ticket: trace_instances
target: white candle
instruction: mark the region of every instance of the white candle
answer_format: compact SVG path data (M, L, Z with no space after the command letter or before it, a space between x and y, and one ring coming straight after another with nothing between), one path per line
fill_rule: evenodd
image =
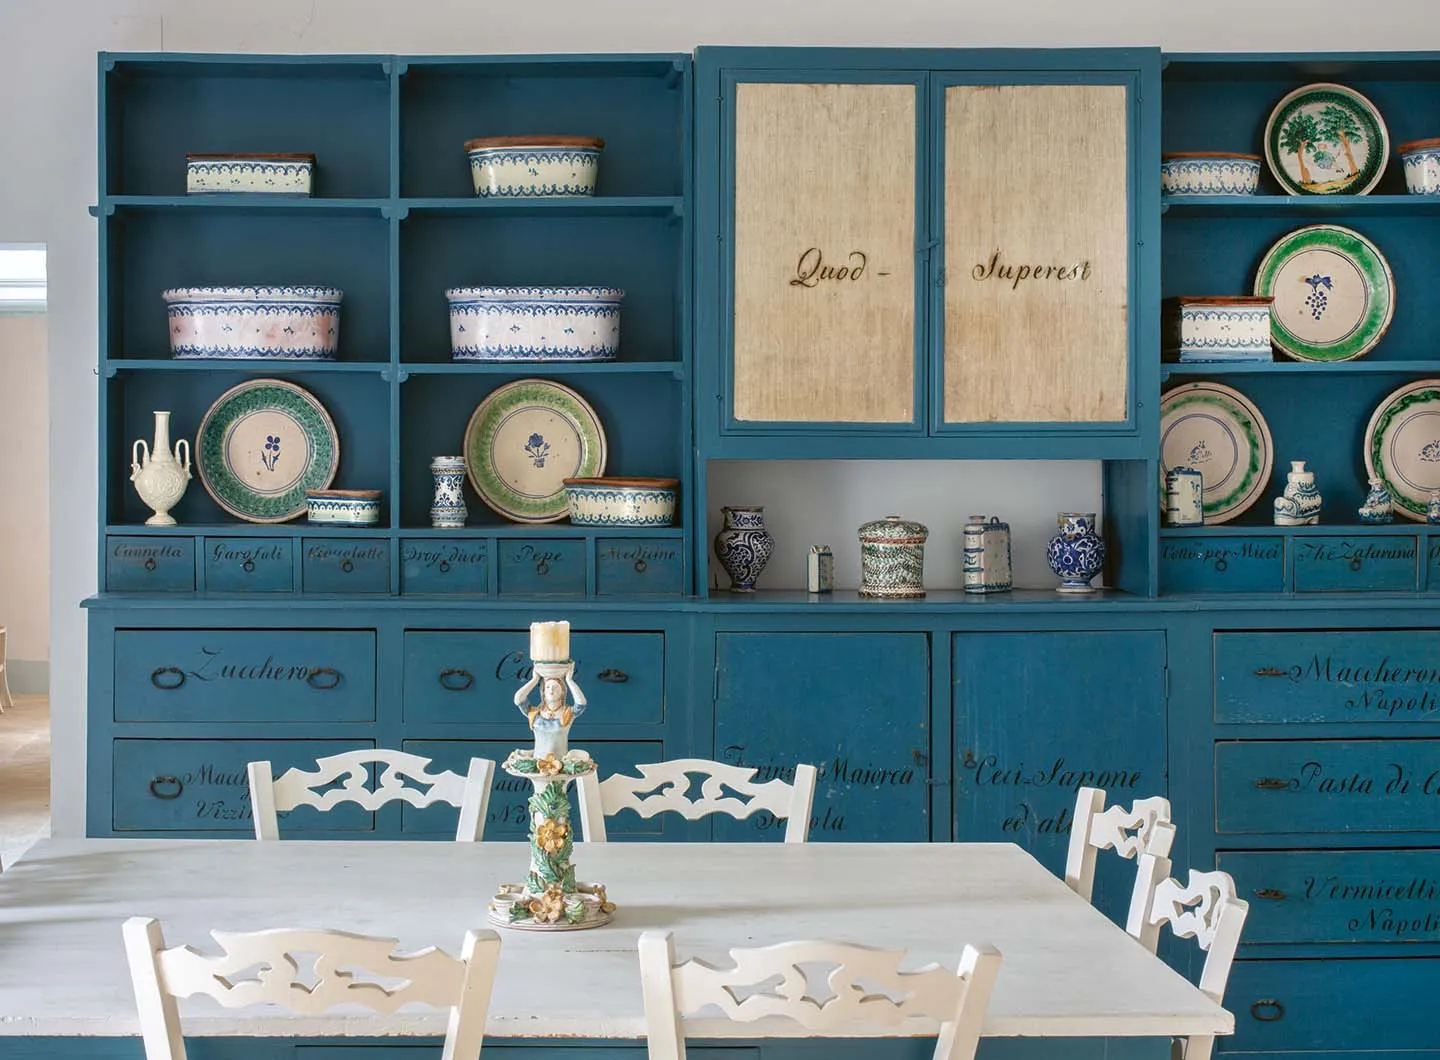
M560 662L569 660L569 621L557 621L555 622L532 622L530 628L530 657L533 662Z

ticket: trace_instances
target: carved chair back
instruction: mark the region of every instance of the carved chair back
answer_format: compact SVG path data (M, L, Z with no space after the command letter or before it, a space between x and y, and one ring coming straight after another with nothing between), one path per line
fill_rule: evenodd
M1100 850L1111 850L1127 860L1136 860L1152 840L1156 825L1172 821L1169 800L1160 796L1138 799L1128 807L1121 804L1105 807L1106 792L1102 789L1083 787L1078 790L1066 862L1065 883L1087 901L1092 901L1097 857ZM1168 841L1161 839L1166 845L1156 853L1169 856ZM1173 829L1167 834L1173 839Z

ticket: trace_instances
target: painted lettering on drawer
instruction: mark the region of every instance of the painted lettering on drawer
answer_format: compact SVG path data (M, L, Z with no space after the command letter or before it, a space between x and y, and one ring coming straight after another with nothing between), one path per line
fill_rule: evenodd
M1273 592L1282 590L1284 581L1284 541L1266 537L1229 538L1183 537L1163 539L1160 543L1160 574L1163 592Z
M978 758L972 750L966 750L959 764L960 771L959 784L978 790L993 789L1013 792L1013 810L999 821L999 831L1013 837L1033 838L1044 835L1068 836L1073 825L1074 800L1079 787L1099 787L1107 791L1107 802L1128 802L1146 795L1142 790L1143 770L1122 768L1090 768L1070 761L1063 755L1032 768L1023 762L1006 762L993 753Z
M583 595L586 590L585 542L580 540L502 540L499 544L499 589L502 594Z
M220 592L235 591L286 592L293 590L293 542L288 539L266 539L223 538L206 540L206 591Z
M383 593L389 590L389 555L387 542L371 539L351 541L339 539L307 539L304 544L303 567L303 582L306 592L363 593Z
M153 539L131 537L112 537L107 539L106 586L110 591L193 591L195 586L195 546L192 538Z
M484 541L429 539L406 539L401 542L401 593L445 593L481 595L489 592L489 545Z
M1403 590L1413 590L1416 586L1418 543L1414 537L1357 537L1351 538L1333 537L1308 539L1301 538L1294 541L1294 587L1297 592Z
M682 591L683 561L679 545L666 541L600 539L596 543L596 590L598 595L617 594L674 594Z
M1215 634L1215 720L1220 723L1361 722L1415 722L1440 720L1440 632L1419 630L1381 631L1236 632Z

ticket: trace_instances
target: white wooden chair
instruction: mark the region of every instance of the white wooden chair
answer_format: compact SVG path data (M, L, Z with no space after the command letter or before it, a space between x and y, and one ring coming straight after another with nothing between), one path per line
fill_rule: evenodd
M161 925L153 918L133 917L123 924L123 936L136 1000L146 1060L187 1060L176 999L205 994L226 1009L272 1004L300 1014L316 1015L338 1005L357 1004L381 1013L392 1013L411 1003L451 1009L441 1060L479 1060L501 941L493 930L468 931L458 958L432 947L412 953L396 953L397 940L330 930L272 930L243 933L211 931L223 954L209 957L188 946L166 949Z
M628 808L647 819L661 812L676 812L691 821L719 812L740 820L765 810L786 822L784 841L791 844L807 842L817 771L813 765L797 764L793 783L776 778L760 784L752 780L757 770L704 759L677 759L664 762L636 765L640 778L615 773L600 782L593 772L579 777L578 798L584 842L607 842L604 817ZM704 776L698 798L689 795L692 782L690 773Z
M4 713L7 708L13 708L14 701L9 688L6 667L7 652L6 637L6 627L0 625L0 714Z
M1171 810L1169 800L1160 796L1138 799L1128 807L1118 804L1105 808L1105 790L1083 786L1078 790L1066 862L1065 883L1087 901L1092 901L1098 852L1109 849L1127 860L1137 860L1137 871L1132 904L1142 895L1142 879L1138 867L1138 857L1147 849L1168 858L1175 833L1171 820Z
M461 809L455 841L479 841L483 835L495 762L472 757L466 775L445 771L430 774L431 759L401 751L367 748L318 759L313 772L294 767L276 779L269 761L250 762L247 769L256 839L279 840L278 814L305 804L323 812L345 803L356 803L371 812L392 801L402 801L421 809L441 802ZM371 764L385 765L373 790L367 786ZM339 787L329 787L338 780L343 781ZM417 786L406 785L407 778Z
M973 1060L990 997L1003 958L991 946L966 946L956 972L932 964L910 973L898 969L906 953L827 941L793 941L762 948L731 948L732 968L716 968L695 959L676 964L672 933L648 930L639 937L639 955L649 1060L685 1060L685 1021L702 1010L716 1011L732 1022L747 1023L770 1017L785 1018L822 1037L883 1037L914 1017L940 1024L933 1060ZM829 965L824 987L811 982L806 970Z

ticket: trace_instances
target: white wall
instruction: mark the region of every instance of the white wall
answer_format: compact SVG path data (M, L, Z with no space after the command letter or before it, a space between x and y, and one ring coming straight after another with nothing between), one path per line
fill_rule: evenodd
M474 52L688 50L698 43L877 45L1051 45L1151 44L1174 50L1440 49L1440 24L1432 0L1388 0L1357 7L1349 0L1312 0L1304 5L1228 0L1184 4L1153 0L986 0L813 0L552 0L533 4L472 0L3 0L0 5L0 166L0 239L49 244L52 551L59 558L52 580L52 694L54 702L54 810L58 834L77 834L83 829L85 626L76 602L95 590L94 546L96 268L94 223L85 212L95 197L95 51L100 50ZM797 537L838 540L853 516L837 512L819 526L795 528ZM1051 480L1024 480L985 507L1008 512ZM848 487L882 490L889 473L875 470ZM796 510L805 510L815 498L792 493Z
M0 624L7 627L7 677L12 693L44 691L48 668L50 633L49 561L50 557L47 341L47 322L44 314L0 314L0 453L6 454L0 461Z

